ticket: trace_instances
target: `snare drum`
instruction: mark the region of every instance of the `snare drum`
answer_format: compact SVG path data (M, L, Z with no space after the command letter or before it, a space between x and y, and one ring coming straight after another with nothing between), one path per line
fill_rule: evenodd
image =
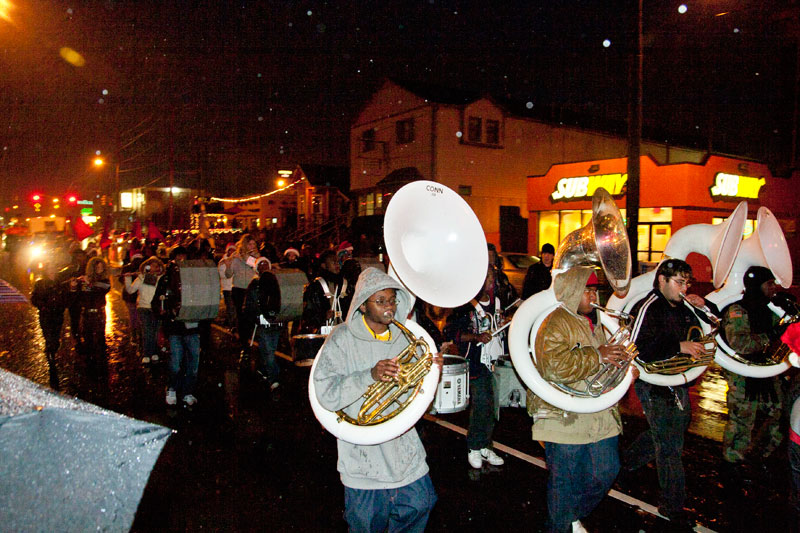
M469 398L469 368L467 360L463 357L452 355L443 355L444 361L441 379L439 383L433 404L432 412L445 414L463 411L467 406Z
M296 366L311 366L313 361L327 336L319 334L300 334L291 337L292 359Z

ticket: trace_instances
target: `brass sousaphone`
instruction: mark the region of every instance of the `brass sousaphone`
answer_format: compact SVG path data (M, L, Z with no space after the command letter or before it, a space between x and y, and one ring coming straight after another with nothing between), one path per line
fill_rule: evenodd
M444 185L429 181L416 181L401 188L391 199L384 218L384 240L393 267L390 271L411 294L439 307L456 307L465 303L478 293L485 279L488 265L488 253L483 230L475 214L462 197ZM357 445L373 445L391 440L405 432L426 412L435 395L440 374L437 366L431 364L432 354L437 348L427 332L413 321L397 316L395 325L408 337L409 346L399 357L402 361L400 377L395 383L375 382L362 397L358 416L347 416L343 411L333 412L322 407L317 397L313 379L319 357L314 360L309 380L309 398L314 414L323 426L337 438Z
M566 411L581 413L588 413L601 411L617 403L628 389L632 380L632 375L629 368L616 383L603 385L599 395L586 391L567 390L544 379L536 367L535 339L546 317L562 304L556 299L552 283L550 288L534 295L522 304L513 317L508 340L510 355L516 371L524 383L538 396L548 403ZM600 266L614 291L623 295L627 292L631 280L632 262L630 247L622 217L612 198L604 188L598 188L593 195L592 219L586 226L571 233L560 243L554 259L552 272L554 277L574 266Z

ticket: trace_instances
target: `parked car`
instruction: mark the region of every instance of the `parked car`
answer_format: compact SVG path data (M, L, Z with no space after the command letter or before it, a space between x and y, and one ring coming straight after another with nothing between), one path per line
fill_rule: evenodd
M521 253L505 252L501 252L497 255L502 261L502 270L508 277L510 282L521 295L523 284L528 267L540 261L538 257L531 255Z

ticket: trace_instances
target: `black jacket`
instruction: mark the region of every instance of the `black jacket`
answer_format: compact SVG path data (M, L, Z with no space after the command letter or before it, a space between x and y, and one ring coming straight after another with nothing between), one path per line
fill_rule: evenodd
M325 325L326 321L327 313L331 308L331 301L326 297L323 289L320 283L316 279L306 286L303 296L303 307L301 331L304 333L318 333L321 327ZM342 283L341 276L333 273L324 269L320 269L320 277L324 278L328 286L329 291L338 291Z
M268 322L276 322L281 305L281 295L278 281L275 275L269 271L265 271L259 277L252 280L249 285L245 297L244 307L245 319L249 322L251 329L258 320L259 315L263 315Z
M528 269L523 283L522 298L526 299L535 294L549 288L552 281L551 268L545 266L541 261L530 266Z
M41 278L35 282L30 300L31 304L39 310L40 315L56 316L63 315L67 303L66 294L66 288L64 284L57 281L45 278Z
M118 276L118 280L123 287L121 291L122 297L123 300L130 303L136 303L138 294L135 293L129 293L124 289L125 285L125 275L131 275L134 279L138 274L139 268L143 261L143 257L139 256L128 262L122 266L120 275Z
M673 306L657 289L653 289L648 295L634 306L630 313L636 317L632 329L632 339L639 351L638 358L645 362L650 362L664 360L677 355L680 351L680 342L688 340L689 329L693 326L700 326L700 321L694 313L686 305L682 304Z

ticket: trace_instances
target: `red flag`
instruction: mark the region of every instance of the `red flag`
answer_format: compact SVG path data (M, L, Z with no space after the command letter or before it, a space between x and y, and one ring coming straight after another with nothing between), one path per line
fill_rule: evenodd
M111 239L109 238L110 230L111 216L106 216L105 218L103 230L100 240L100 248L104 249L108 248L111 244Z
M81 217L76 217L73 219L71 219L72 230L76 240L81 241L86 238L92 235L94 232L82 219Z
M148 228L147 239L150 240L162 240L163 236L156 226L154 222L150 221L148 224Z
M143 237L142 232L141 223L139 220L135 220L132 226L132 237L135 239L139 240Z

